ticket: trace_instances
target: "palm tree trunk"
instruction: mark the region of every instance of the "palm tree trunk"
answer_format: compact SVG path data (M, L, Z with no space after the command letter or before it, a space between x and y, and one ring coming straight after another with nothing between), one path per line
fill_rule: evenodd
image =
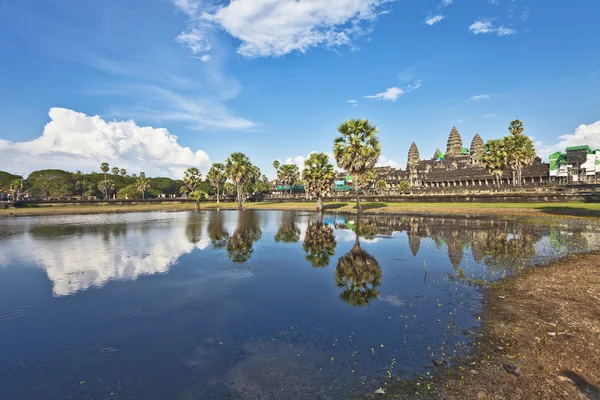
M517 181L516 177L517 173L516 169L512 169L512 180L513 186L517 186Z
M317 211L321 213L323 210L323 201L322 197L319 196L317 200Z
M217 189L216 193L217 199L217 203L221 202L220 201L219 192L219 185L217 185Z
M105 198L106 200L108 196L107 191L107 179L106 172L104 173L105 175Z
M355 187L356 195L357 208L357 212L362 212L362 209L360 201L360 197L359 180L359 176L357 175L353 177Z
M237 189L237 196L238 208L240 211L243 207L242 206L242 202L240 189L240 185L239 183L236 185Z
M200 207L200 201L199 198L196 202L195 209L197 211L199 211Z

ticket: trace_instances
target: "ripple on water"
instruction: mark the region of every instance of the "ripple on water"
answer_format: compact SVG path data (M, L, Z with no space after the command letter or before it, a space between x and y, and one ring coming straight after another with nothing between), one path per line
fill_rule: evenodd
M34 306L28 305L23 305L21 306L17 306L4 309L0 311L0 321L11 320L19 318L24 316L32 310Z

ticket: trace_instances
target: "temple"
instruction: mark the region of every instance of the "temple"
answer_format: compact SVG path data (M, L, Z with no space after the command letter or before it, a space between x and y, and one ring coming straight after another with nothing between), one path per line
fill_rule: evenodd
M446 152L442 153L438 147L431 159L421 159L417 145L413 142L409 148L407 166L405 170L388 167L377 167L378 179L386 181L387 191L406 190L406 181L411 189L452 188L467 188L490 187L497 185L497 179L488 172L480 160L484 150L484 143L479 134L475 134L468 148L464 146L461 136L457 129L453 127L447 141ZM525 185L546 185L549 181L549 165L543 162L538 156L532 164L524 168L522 174ZM501 176L499 182L501 186L512 185L512 171L506 169Z

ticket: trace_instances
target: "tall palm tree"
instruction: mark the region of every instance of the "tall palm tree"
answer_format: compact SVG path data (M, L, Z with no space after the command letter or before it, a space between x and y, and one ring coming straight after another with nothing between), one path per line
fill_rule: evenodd
M104 182L100 182L98 185L98 189L101 191L105 193L105 199L109 199L109 193L112 193L115 187L114 181L112 180L105 180Z
M273 163L273 168L275 169L276 173L276 181L277 179L278 173L280 166L281 165L279 160L275 160ZM277 185L277 182L276 183Z
M120 175L124 177L126 176L127 172L125 168L121 168L123 169L120 169Z
M524 126L523 122L517 119L510 122L509 128L508 128L510 133L514 136L517 136L521 134L524 130Z
M140 172L139 178L137 180L136 184L138 189L142 194L142 199L146 198L145 197L145 192L150 188L150 184L148 179L146 177L144 172Z
M238 209L242 209L243 194L244 186L247 180L247 175L252 172L252 165L248 157L244 153L236 152L231 154L225 163L225 169L227 177L236 185Z
M343 169L352 176L357 199L357 206L358 212L362 211L360 200L360 177L367 171L374 167L381 154L381 146L377 137L378 129L374 126L366 119L351 119L343 123L338 127L338 131L341 135L334 140L334 144L333 153L339 167Z
M302 172L302 177L306 192L310 198L317 198L317 211L323 211L323 198L331 192L335 175L334 167L329 162L328 154L322 153L311 153L304 163L305 166Z
M106 184L107 178L107 176L106 175L110 168L108 163L106 162L102 162L100 168L103 173L104 173L105 181L105 186L104 184L105 190L105 200L108 196L108 193Z
M209 182L216 190L217 203L221 202L220 201L220 189L225 183L227 179L225 172L225 166L220 163L214 163L208 173L207 178Z
M504 170L507 166L507 153L504 141L505 140L499 139L488 140L485 146L481 159L487 171L492 175L493 175L499 187Z
M513 185L520 186L522 183L522 171L525 166L532 164L535 159L536 154L532 140L527 136L520 133L519 134L506 136L504 140L507 156L507 166L513 171Z
M200 209L199 208L199 203L205 192L201 191L197 194L201 181L201 174L198 168L191 167L185 171L183 181L185 185L180 188L180 192L183 193L188 194L189 197L196 200L196 210Z
M278 180L281 184L286 186L290 186L289 193L291 195L294 184L298 181L300 177L300 173L297 165L293 164L283 164L280 168L278 172Z
M23 189L23 180L21 179L15 179L10 183L9 188L9 192L11 196L12 201L18 200L18 198Z
M113 167L111 170L112 174L114 175L118 175L120 171L121 170L117 167Z

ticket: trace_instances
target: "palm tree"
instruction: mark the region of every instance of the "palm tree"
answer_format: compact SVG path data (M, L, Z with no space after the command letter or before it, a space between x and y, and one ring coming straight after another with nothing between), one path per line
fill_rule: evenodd
M120 171L121 170L117 167L113 167L111 170L112 174L114 175L118 175Z
M199 202L206 192L198 191L199 186L201 182L201 174L198 168L191 167L185 171L183 180L184 184L180 189L180 193L184 194L188 194L189 197L196 200L196 210L200 209L199 208Z
M98 189L103 192L105 193L105 199L109 199L109 194L110 192L111 194L115 187L114 181L112 180L105 180L104 182L100 182L98 185Z
M521 134L524 130L524 126L523 122L517 119L518 120L511 121L508 129L510 133L514 136L517 136Z
M150 188L150 184L147 178L146 177L144 172L140 172L139 178L137 180L136 184L138 189L142 194L142 199L146 198L145 197L145 192Z
M106 175L110 168L108 163L106 162L102 162L100 168L103 173L104 173L105 179L105 186L104 184L105 190L105 200L108 196L107 186L106 183L107 177Z
M304 182L305 190L309 197L310 198L317 198L317 211L323 211L323 198L331 192L335 174L334 167L329 162L328 154L322 153L311 153L304 163L305 166L302 172L302 178Z
M273 163L273 168L275 169L276 173L276 178L277 180L278 173L280 166L280 162L279 160L275 160Z
M374 167L381 154L381 148L380 143L377 137L378 130L374 125L373 127L367 119L350 119L339 126L338 131L341 135L334 140L334 146L333 153L339 167L343 169L352 176L357 199L357 207L358 213L362 211L360 200L360 177L367 171Z
M122 168L120 171L120 175L124 177L126 176L127 172L125 168Z
M360 177L360 187L366 190L370 190L374 187L378 177L377 171L373 168L372 168L368 170Z
M323 213L319 213L319 217L318 222L309 224L306 231L303 244L303 248L306 254L305 259L311 263L313 267L327 267L330 263L330 257L334 255L337 243L335 237L334 231L332 227L322 223Z
M214 163L208 173L207 178L209 182L216 190L217 203L221 202L220 201L220 189L225 183L227 179L225 172L225 168L223 164L219 163Z
M300 177L300 173L297 165L293 164L285 164L280 167L278 174L278 180L281 184L286 186L290 186L289 192L290 196L292 192L292 188L299 179Z
M505 140L499 139L488 140L485 146L484 152L481 157L481 160L489 173L494 176L498 186L500 186L501 178L503 174L503 170L507 167L507 153L504 141Z
M252 172L252 165L248 157L244 154L240 152L236 152L231 154L225 163L225 169L227 177L236 185L238 209L242 210L242 196L245 184L247 180L247 175Z
M355 230L356 234L355 244L349 253L339 258L335 272L335 280L338 287L343 289L340 298L350 305L362 307L366 306L370 301L379 297L379 291L376 289L381 285L382 271L377 260L371 255L361 248L359 240L360 222L360 218L357 218Z
M23 180L21 179L15 179L10 183L9 188L9 192L11 195L12 202L18 200L18 198L23 189Z
M513 176L513 185L520 186L522 183L522 171L525 166L532 164L535 159L536 155L533 143L529 137L520 133L516 134L510 135L504 138L504 142L507 156L507 166L512 170Z

